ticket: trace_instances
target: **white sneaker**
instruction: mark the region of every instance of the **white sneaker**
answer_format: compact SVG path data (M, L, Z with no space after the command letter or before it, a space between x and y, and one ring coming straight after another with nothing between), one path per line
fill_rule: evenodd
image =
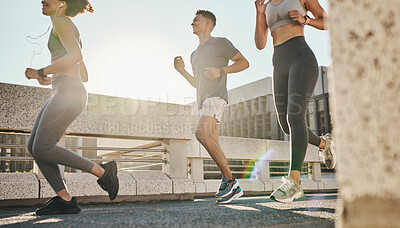
M298 199L304 196L304 193L302 187L295 181L291 178L287 176L286 177L282 177L283 184L273 192L270 196L271 199L280 202L288 203L293 201L294 199Z
M327 135L321 136L321 138L326 141L325 146L323 149L319 149L320 156L321 156L325 165L328 169L332 169L335 167L336 163L336 154L334 148L334 143L332 137L333 136L329 133L325 134Z

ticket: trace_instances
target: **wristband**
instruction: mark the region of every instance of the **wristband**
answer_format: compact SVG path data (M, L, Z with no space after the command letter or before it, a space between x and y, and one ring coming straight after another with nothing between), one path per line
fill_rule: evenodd
M46 78L48 76L44 74L44 69L42 68L38 70L38 75L43 78Z
M225 71L221 66L220 71L220 76L225 75L227 73Z
M308 15L305 15L304 17L306 21L302 24L304 25L308 25L311 19Z

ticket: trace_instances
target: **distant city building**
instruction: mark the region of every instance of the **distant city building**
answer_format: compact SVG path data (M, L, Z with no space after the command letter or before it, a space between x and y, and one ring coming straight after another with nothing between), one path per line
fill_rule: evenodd
M221 124L220 134L224 136L280 140L288 140L288 136L282 132L278 123L273 100L272 89L272 78L268 77L263 79L229 90L229 103L224 112ZM306 122L309 127L319 136L332 131L332 126L329 111L328 94L327 67L321 66L319 69L319 75L317 84L307 109Z

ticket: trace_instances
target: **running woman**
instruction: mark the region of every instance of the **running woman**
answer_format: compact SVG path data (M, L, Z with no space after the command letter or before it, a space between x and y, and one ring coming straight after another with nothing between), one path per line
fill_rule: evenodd
M39 113L34 123L28 143L28 149L44 176L55 192L57 196L53 197L40 208L36 210L36 215L63 214L73 214L81 211L75 198L70 195L62 178L58 165L60 164L91 173L99 178L97 182L108 194L111 201L116 198L119 187L115 160L100 166L65 148L56 145L74 119L81 113L87 103L87 93L82 81L88 81L88 77L81 50L82 46L78 30L70 18L87 11L93 12L91 4L86 0L46 0L41 2L43 15L50 16L53 25L48 42L48 47L51 53L51 64L41 69L26 68L25 75L28 79L36 79L42 85L52 85L51 96ZM47 76L52 73L52 77Z
M186 71L184 62L181 56L175 57L174 62L175 69L197 90L197 101L200 117L195 136L205 148L216 163L223 176L219 190L216 194L217 199L217 203L229 203L234 199L240 197L243 193L238 182L233 176L228 166L227 160L219 144L219 125L224 109L228 102L228 94L226 86L227 80L227 74L239 72L249 67L249 64L245 57L238 51L228 39L219 37L212 37L211 33L216 24L216 18L214 14L205 10L198 10L192 24L193 32L199 39L199 45L195 51L191 54L191 61L193 72L193 76ZM228 67L229 60L235 62Z
M275 106L281 128L286 134L290 135L291 162L289 176L282 178L283 184L271 194L270 198L279 202L290 202L303 196L303 190L301 186L300 175L301 169L305 156L308 144L309 143L318 147L321 155L325 164L329 169L334 169L336 162L336 155L333 149L333 143L331 134L327 134L321 137L316 136L306 125L305 120L306 109L315 87L318 77L318 64L313 52L307 44L304 37L304 26L311 26L321 30L326 30L325 17L326 13L317 0L269 0L266 4L264 0L257 0L255 3L257 14L256 18L255 41L256 47L261 50L266 46L267 40L268 28L270 30L273 41L274 50L273 61L274 70L273 75L273 93ZM307 14L309 10L315 18L310 18Z

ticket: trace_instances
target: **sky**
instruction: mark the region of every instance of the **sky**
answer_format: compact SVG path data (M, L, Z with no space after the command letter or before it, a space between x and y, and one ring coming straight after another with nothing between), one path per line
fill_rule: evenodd
M186 70L191 73L190 53L198 47L198 38L192 32L191 23L197 9L209 10L217 16L217 24L211 36L228 38L250 62L250 68L238 73L228 75L228 89L235 88L263 78L273 76L272 58L273 50L271 37L269 35L266 48L261 51L255 48L254 39L255 20L256 12L253 0L155 0L149 1L127 0L112 1L100 0L91 0L95 13L79 15L72 19L80 31L83 47L82 51L89 74L89 82L85 83L86 90L90 93L182 104L195 101L196 90L173 68L173 57L182 56L185 62ZM47 48L49 33L35 41L41 44L42 54L34 56L30 66L30 61L33 51L39 51L38 45L33 45L26 41L26 36L36 37L45 32L51 23L50 18L41 14L41 0L14 0L0 2L0 25L2 33L0 43L0 82L41 87L36 81L25 79L24 72L27 67L38 69L50 65L50 54ZM327 66L331 65L329 32L306 26L305 31L306 41L314 52L320 65ZM319 0L320 4L328 13L329 5L327 0Z

